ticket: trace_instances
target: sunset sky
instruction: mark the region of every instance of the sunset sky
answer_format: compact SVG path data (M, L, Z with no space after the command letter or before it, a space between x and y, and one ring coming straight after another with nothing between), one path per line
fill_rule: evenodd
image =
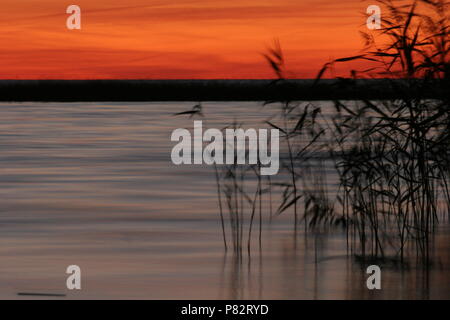
M275 37L281 41L291 78L310 78L315 76L322 65L328 60L359 53L363 45L358 30L366 30L364 14L368 5L375 2L356 0L177 0L75 0L71 2L62 0L3 0L0 12L0 79L93 79L106 78L129 79L189 79L272 78L273 74L262 56ZM81 7L82 30L68 30L66 26L66 9L71 3Z

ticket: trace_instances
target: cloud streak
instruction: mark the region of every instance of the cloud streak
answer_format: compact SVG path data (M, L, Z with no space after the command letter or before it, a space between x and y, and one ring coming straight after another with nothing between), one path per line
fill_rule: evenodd
M82 10L82 31L70 31L65 28L66 8L59 0L41 0L38 7L32 0L21 1L5 0L4 9L0 14L0 26L3 31L0 35L1 50L0 55L0 78L155 78L258 78L271 76L270 70L260 55L275 36L280 39L293 72L300 77L312 77L324 62L333 57L352 54L360 48L358 29L364 20L361 14L365 9L365 1L355 0L336 1L290 0L247 0L241 1L231 0L227 2L208 0L183 0L173 3L165 1L151 0L77 1Z

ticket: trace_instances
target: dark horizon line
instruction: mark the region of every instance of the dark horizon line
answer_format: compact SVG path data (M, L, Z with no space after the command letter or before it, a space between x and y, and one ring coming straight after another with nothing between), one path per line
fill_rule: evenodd
M54 79L38 79L34 78L26 79L20 79L0 78L0 82L28 82L26 81L34 82L71 81L88 81L92 82L101 81L213 81L227 81L231 82L236 81L280 81L280 78L160 78L156 79L132 78L96 78L74 79L66 79L62 78ZM344 80L367 81L406 81L406 78L360 78L356 79L339 77L341 78L320 78L319 82L320 81L334 81ZM317 81L317 78L285 78L281 80L290 81ZM424 79L421 78L416 78L412 80L420 81Z
M137 79L133 80L115 79L80 80L69 80L0 80L0 101L12 101L16 102L31 101L65 102L110 101L264 101L273 100L277 101L296 100L380 100L401 98L407 96L425 98L433 98L448 97L445 84L441 81L427 81L414 78L412 82L404 79L322 79L317 82L313 79L287 79L282 81L273 79L189 79L147 80ZM410 90L411 83L415 83L414 90Z

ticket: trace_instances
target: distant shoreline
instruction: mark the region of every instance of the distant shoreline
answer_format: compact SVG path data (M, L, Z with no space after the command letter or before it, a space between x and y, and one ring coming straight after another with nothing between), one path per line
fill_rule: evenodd
M0 80L0 101L7 102L23 102L27 101L52 102L125 101L248 101L293 100L303 101L316 100L358 100L362 99L379 100L401 98L405 97L405 91L411 96L411 90L405 90L406 86L405 80L371 79L367 80L321 80L317 83L313 80L288 80L284 82L274 82L274 80ZM445 89L445 85L439 82L425 83L421 80L415 81L424 84L420 90L414 90L413 94L421 98L439 98L448 94Z

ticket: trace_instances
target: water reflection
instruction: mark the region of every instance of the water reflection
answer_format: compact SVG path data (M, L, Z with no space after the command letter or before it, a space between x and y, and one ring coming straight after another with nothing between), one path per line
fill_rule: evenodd
M415 263L400 268L387 264L383 268L383 290L377 292L366 290L364 265L347 254L347 240L342 232L319 232L306 234L303 229L293 232L291 215L271 217L269 208L264 202L262 245L258 246L258 218L255 222L254 239L249 256L245 241L240 254L234 254L231 248L225 255L217 203L217 192L213 168L201 166L174 166L170 160L170 134L173 129L193 125L189 120L171 115L190 107L191 103L69 104L24 103L20 104L1 104L0 109L0 211L0 258L2 262L0 298L17 298L17 292L67 293L67 299L88 298L193 299L227 298L274 299L450 298L448 266L450 262L448 230L437 233L432 249L433 263L427 268L418 268ZM204 103L204 111L208 118L208 126L221 128L237 115L250 126L271 115L271 109L264 109L257 103ZM66 267L72 264L80 265L83 273L83 290L76 292L65 290ZM329 175L328 180L332 185L334 177Z
M442 230L436 236L436 243L430 264L425 265L418 261L411 263L396 264L389 260L377 262L382 271L382 290L368 290L366 284L368 276L365 269L375 261L363 261L347 254L344 247L345 243L344 239L337 237L330 237L326 234L317 234L308 236L290 237L285 236L277 241L277 245L272 247L267 243L267 248L243 259L234 254L224 255L222 270L224 276L222 280L221 298L232 299L448 299L450 295L450 279L448 265L450 254L448 230Z

